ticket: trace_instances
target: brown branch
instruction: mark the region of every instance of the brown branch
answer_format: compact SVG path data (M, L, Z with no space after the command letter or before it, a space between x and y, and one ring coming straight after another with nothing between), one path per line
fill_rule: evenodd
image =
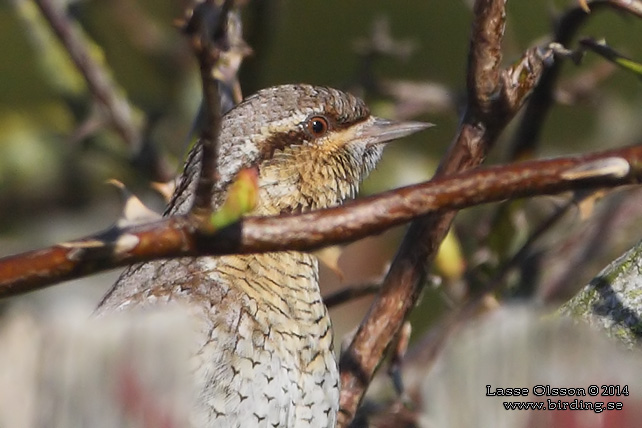
M519 127L513 138L511 159L522 159L531 155L538 141L544 121L553 102L553 90L561 69L561 63L555 62L542 70L541 76L531 96ZM467 319L472 317L483 303L484 297L501 285L502 272L498 278L489 282L483 290L470 296L466 302L435 329L434 333L428 336L425 346L421 346L421 356L416 356L413 360L422 362L421 370L427 370L426 362L431 361L446 337L450 333ZM564 46L568 45L580 26L588 16L581 8L577 7L570 10L561 17L556 26L554 41ZM609 7L627 12L642 18L642 2L638 1L618 0L597 0L589 3L591 10L604 7ZM547 227L567 210L562 209L554 214L533 233L522 250L526 249ZM523 255L521 250L513 257L517 260ZM506 270L513 264L508 263ZM550 298L550 293L543 298ZM595 246L584 246L589 249Z
M204 125L200 135L201 152L201 169L196 189L192 212L201 217L211 212L211 206L214 186L218 178L218 159L219 137L221 125L221 111L218 82L214 77L213 72L223 50L228 49L227 30L228 13L233 2L226 0L221 6L217 6L215 0L208 0L197 5L194 9L184 29L185 34L189 37L192 48L198 60L203 90L203 103Z
M199 232L193 218L188 215L171 217L154 222L122 228L113 228L93 236L0 259L0 298L36 290L62 281L133 263L162 258L203 255L216 255L291 250L313 250L323 246L353 241L380 232L418 217L505 199L556 193L576 189L617 186L640 181L642 177L642 145L582 156L528 162L471 171L391 191L334 208L295 215L267 217L249 217L209 235ZM603 170L602 163L617 163L624 167L629 162L630 170L617 172Z
M520 62L525 66L514 66L502 72L500 68L501 58L501 42L503 37L505 21L505 0L477 0L475 4L467 74L467 84L468 104L458 134L438 169L436 178L477 167L484 159L488 150L499 133L517 111L538 80L549 54L541 56L537 50L530 50ZM414 306L420 294L429 264L433 259L455 216L456 211L441 211L413 221L407 232L382 286L382 290L362 322L349 347L340 358L341 381L342 385L338 426L347 427L353 418L368 385L386 350Z
M526 106L517 130L511 139L509 161L531 158L536 151L543 126L549 111L556 99L555 88L560 75L563 61L551 62L547 68L543 70L540 80ZM590 15L580 6L571 8L561 15L554 28L553 42L564 47L569 46L581 26ZM510 261L503 265L489 282L493 289L499 287L509 272L519 263L523 261L532 246L533 242L564 214L571 205L569 205L555 213L541 225L513 257ZM639 15L641 3L615 0L599 0L591 2L591 9L598 10L603 10L607 7L617 10L622 10L635 15Z
M468 109L481 116L493 113L495 104L493 97L500 90L500 64L502 59L501 44L505 28L505 0L498 1L492 0L477 0L474 6L474 17L468 61L467 82Z
M141 140L141 133L139 128L134 122L131 115L132 109L127 100L120 96L108 74L90 55L85 42L80 34L73 27L73 23L60 9L56 2L49 0L35 0L46 20L69 54L76 67L82 75L92 95L105 109L110 121L111 125L129 147L135 150L139 148Z

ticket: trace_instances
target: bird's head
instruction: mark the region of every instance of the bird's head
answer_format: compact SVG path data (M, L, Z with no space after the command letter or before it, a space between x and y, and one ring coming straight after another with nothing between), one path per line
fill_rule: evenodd
M334 89L300 84L278 86L265 89L247 98L223 117L220 139L219 166L220 177L216 191L222 194L242 167L257 167L259 172L259 205L256 214L277 214L283 212L297 212L337 205L355 196L360 183L376 165L381 156L385 142L403 137L428 127L430 124L415 122L399 122L373 117L363 101L349 94Z

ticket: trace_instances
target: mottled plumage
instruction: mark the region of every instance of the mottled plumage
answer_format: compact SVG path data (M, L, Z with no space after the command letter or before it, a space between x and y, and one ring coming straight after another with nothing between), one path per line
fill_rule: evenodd
M317 259L309 254L296 251L253 255L172 259L134 265L125 271L100 305L98 313L174 301L186 303L195 319L199 341L194 348L193 367L198 396L193 419L195 427L330 427L335 425L339 396L339 374L333 350L330 319L319 292ZM418 123L396 123L372 117L364 103L355 97L333 89L306 85L286 85L263 90L243 101L223 118L220 139L219 169L220 179L216 185L212 208L217 208L225 198L226 190L241 168L255 166L259 172L259 203L253 214L264 215L303 211L337 205L356 195L359 183L375 166L381 155L383 142L409 134L426 126ZM167 210L168 214L185 213L192 204L201 155L198 145L189 155L182 179Z

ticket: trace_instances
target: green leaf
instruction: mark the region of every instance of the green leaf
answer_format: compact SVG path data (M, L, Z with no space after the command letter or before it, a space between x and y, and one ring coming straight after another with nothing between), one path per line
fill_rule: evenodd
M210 223L216 230L224 227L239 220L243 215L248 213L254 209L258 202L258 170L255 168L245 168L240 171L235 181L230 187L226 200L219 210L210 216Z

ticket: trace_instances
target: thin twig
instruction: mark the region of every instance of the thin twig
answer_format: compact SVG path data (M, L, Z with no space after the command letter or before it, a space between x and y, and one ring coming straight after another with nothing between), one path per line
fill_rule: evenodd
M201 167L192 208L192 212L200 216L210 212L214 185L218 179L218 159L219 137L221 125L221 112L218 82L213 75L214 68L219 60L222 51L227 49L227 27L228 13L234 1L225 0L222 6L217 6L215 0L208 0L197 5L194 9L189 20L183 30L189 38L195 55L198 59L203 91L204 125L200 135L201 157Z
M613 239L613 231L622 225L622 215L620 210L626 199L626 194L621 194L611 199L607 209L603 210L597 217L589 230L580 236L577 243L565 252L566 262L563 271L558 273L538 290L538 298L547 303L553 303L573 295L578 290L571 288L578 285L578 272L585 272L585 267L603 253L607 247L607 243Z
M79 32L74 29L74 24L56 4L60 3L49 0L35 0L37 5L55 33L69 54L72 60L84 78L89 90L94 97L105 109L112 126L130 148L134 151L138 150L141 140L141 132L139 128L134 122L132 116L132 108L126 99L120 96L108 74L90 55L85 42Z
M498 289L504 282L507 276L513 269L521 264L532 250L534 243L554 226L560 219L564 217L571 207L575 206L575 201L571 200L554 211L550 216L540 223L536 229L531 233L517 252L506 262L500 267L495 275L488 282L493 290Z
M530 98L519 126L512 139L511 147L510 160L525 159L530 157L536 152L545 120L555 100L554 94L555 86L561 73L562 63L558 62L553 64L544 71L537 87ZM553 41L567 47L582 25L591 15L587 14L580 5L570 9L561 16L555 26ZM642 18L642 2L635 0L596 0L588 3L592 12L602 10L607 7L629 13Z
M377 293L382 286L378 283L372 283L370 284L366 284L354 286L350 286L337 291L323 297L323 301L328 308L342 304L359 298Z

